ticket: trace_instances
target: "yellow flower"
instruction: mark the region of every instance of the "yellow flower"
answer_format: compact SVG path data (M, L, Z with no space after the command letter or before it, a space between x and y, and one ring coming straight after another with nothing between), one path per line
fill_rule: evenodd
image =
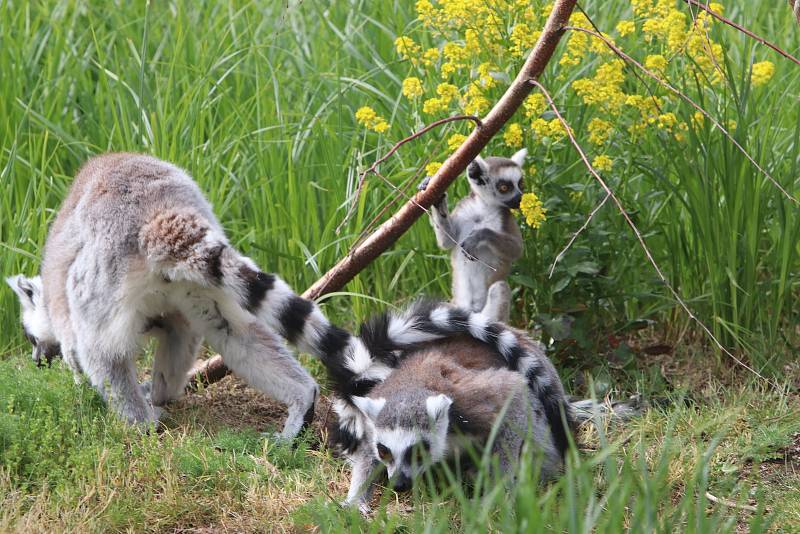
M620 36L623 37L634 32L635 30L635 25L633 21L624 20L617 23L616 29Z
M670 132L677 122L677 118L675 114L671 112L667 112L658 116L658 128L666 130Z
M412 39L406 36L400 36L395 41L396 50L399 56L403 59L410 59L415 60L419 57L421 49L419 45L415 43Z
M610 171L613 165L613 160L607 156L602 154L595 157L592 162L592 166L597 170L602 171Z
M541 201L535 193L532 192L523 194L520 204L520 211L523 215L527 224L532 227L538 229L545 220L546 222L546 213L547 211L543 206Z
M693 115L691 121L692 125L696 128L701 127L704 123L705 117L700 111L696 111Z
M765 61L753 64L752 69L751 80L752 86L757 87L766 84L772 77L774 75L775 67L773 63L769 61Z
M657 55L648 55L645 60L645 67L650 70L663 73L667 66L667 61L665 57L661 55L655 54Z
M518 147L522 145L523 139L523 132L521 126L517 123L511 123L507 128L503 136L504 141L507 146L514 147Z
M553 118L548 124L548 134L554 141L558 141L567 135L567 132L562 122L557 118Z
M422 109L423 113L427 113L430 115L447 108L440 99L436 98L430 98L422 103Z
M437 11L429 0L419 0L415 6L416 11L418 15L418 19L422 22L424 26L429 27L434 25L437 13Z
M709 6L710 9L718 14L722 14L724 9L724 5L717 3L711 3Z
M480 115L488 109L491 104L489 100L484 96L482 88L479 82L471 82L465 95L462 105L465 113L473 115Z
M540 118L535 118L531 124L531 128L537 137L544 137L549 135L550 129L548 121L544 119Z
M529 49L533 47L541 32L537 31L533 31L524 23L519 23L514 26L511 34L510 39L514 46L510 49L513 56L520 57L524 55Z
M613 123L597 118L593 118L589 123L587 128L589 132L589 141L597 146L605 143L613 130Z
M482 87L486 89L490 89L496 85L495 77L492 74L492 70L497 70L497 67L493 63L489 62L484 62L479 65L477 71L479 77L479 81Z
M427 176L431 176L435 175L437 171L441 168L442 164L443 163L437 162L430 162L430 163L426 165L425 170Z
M415 77L410 77L403 80L402 85L402 91L403 95L410 99L419 97L423 94L423 90L421 82L419 78Z
M540 93L535 93L528 96L523 103L526 117L537 117L545 111L546 102L544 95Z
M423 64L428 67L432 66L438 61L440 57L440 53L438 48L433 47L426 50L423 54Z
M445 105L449 104L453 99L457 99L459 95L457 87L451 84L447 83L442 83L437 86L437 94L439 95L442 102Z
M448 147L450 151L455 151L459 147L460 147L463 141L467 139L467 136L462 134L454 134L449 137L447 141Z
M356 120L366 128L375 132L382 133L389 129L390 125L385 119L381 117L371 108L367 106L363 106L356 111L355 116Z

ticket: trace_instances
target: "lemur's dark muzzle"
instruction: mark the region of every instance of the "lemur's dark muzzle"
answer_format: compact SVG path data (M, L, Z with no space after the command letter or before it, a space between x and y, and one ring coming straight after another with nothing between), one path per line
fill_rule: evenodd
M510 201L505 202L506 207L510 208L511 209L519 209L522 197L522 193L518 193L518 194L514 196Z
M412 479L406 475L399 472L391 481L391 486L394 491L399 492L406 492L410 490L412 486Z

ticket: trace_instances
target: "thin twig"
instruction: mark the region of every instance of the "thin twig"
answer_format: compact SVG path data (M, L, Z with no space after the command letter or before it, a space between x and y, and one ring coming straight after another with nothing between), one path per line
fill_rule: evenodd
M683 0L688 4L701 8L715 18L736 29L763 44L772 49L784 57L799 65L800 65L800 60L781 48L731 20L717 13L704 4L696 0ZM798 20L800 23L800 18Z
M754 513L757 511L757 508L751 505L741 504L735 502L728 499L720 498L715 496L707 491L705 494L706 498L715 503L723 505L727 507L733 508L740 509Z
M636 60L628 55L602 35L591 30L585 28L569 26L564 29L583 32L600 39L621 58L637 67L670 91L688 103L712 122L737 148L784 196L795 204L800 205L800 201L785 190L785 188L763 168L754 159L716 119L690 98L657 75L642 65Z
M650 87L641 76L634 68L632 71L639 81L643 84L650 96L652 100L654 105L660 114L663 113L662 109L658 101L658 99ZM602 33L591 17L589 15L582 7L579 3L575 5L580 12L584 15L596 32Z
M707 54L710 58L721 79L724 78L724 72L722 68L719 64L714 54L711 40L708 28L703 29L704 37L703 46ZM689 10L693 20L693 27L694 31L698 31L698 24L699 18L695 15L695 11L690 6ZM710 0L706 0L706 9Z
M609 198L611 194L607 193L600 203L591 211L588 217L580 228L575 232L566 245L557 255L550 269L548 278L552 278L556 266L580 234L586 229L597 212L602 208Z
M364 186L366 176L371 173L375 173L377 167L391 156L403 145L423 135L434 128L447 123L458 121L473 121L478 129L482 128L482 123L479 117L471 115L458 115L437 120L396 143L385 155L378 159L367 169L360 173L358 185L353 199L343 220L336 228L336 234L338 235L343 227L350 219L355 209Z
M669 282L651 253L641 233L624 208L623 204L589 162L587 157L575 138L571 129L556 107L548 91L535 78L528 81L540 90L548 101L550 107L565 129L573 146L579 154L582 161L607 194L613 200L622 216L635 235L651 264L664 285L668 288L673 297L695 323L699 325L718 348L740 365L775 388L780 389L778 385L766 378L728 350L721 343L706 325L696 317L692 311Z

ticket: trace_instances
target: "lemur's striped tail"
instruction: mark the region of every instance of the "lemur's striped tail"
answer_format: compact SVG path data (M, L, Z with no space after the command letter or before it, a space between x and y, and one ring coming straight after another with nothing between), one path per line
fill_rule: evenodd
M302 351L318 357L328 365L328 359L338 360L358 349L358 340L348 332L330 323L315 303L296 294L287 283L274 274L262 272L246 258L241 258L241 262L236 269L223 269L225 284L235 290L243 308L257 317Z
M364 395L377 383L383 380L398 364L407 351L421 344L458 335L468 335L484 343L503 358L508 368L525 374L532 391L542 403L556 448L563 455L568 445L568 436L573 425L573 417L557 373L540 345L529 339L522 331L515 331L501 323L492 323L484 315L463 310L441 302L419 301L402 313L386 313L376 316L361 326L360 341L365 351L340 360L328 359L328 369L337 382L336 389L341 399L334 407L340 417L340 431L343 448L358 442L363 432L355 409L350 404L350 397Z

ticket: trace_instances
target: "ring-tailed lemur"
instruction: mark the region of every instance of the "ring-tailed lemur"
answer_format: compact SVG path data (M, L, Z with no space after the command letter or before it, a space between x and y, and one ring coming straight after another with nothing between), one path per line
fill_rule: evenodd
M81 369L121 416L136 424L156 421L160 406L181 395L202 338L223 355L226 364L249 384L288 406L288 416L281 436L292 438L312 419L318 385L287 348L283 339L320 358L370 359L359 342L348 333L330 324L315 304L296 295L286 283L273 274L265 273L231 246L197 184L180 168L146 155L110 154L90 159L79 172L48 234L40 277L17 276L6 279L21 300L23 328L34 347L34 359L50 358L60 351L79 381ZM143 333L160 339L154 358L150 395L137 382L135 360Z
M356 362L333 358L324 360L338 396L332 405L338 416L334 440L353 466L352 477L346 503L366 511L373 480L380 461L385 462L400 488L408 485L412 474L407 461L413 454L412 449L426 439L433 461L443 458L451 449L453 430L458 429L480 441L485 439L505 400L511 395L513 401L507 413L508 424L502 428L498 448L516 445L524 434L512 430L523 423L522 414L534 413L532 432L535 441L545 452L544 476L551 476L560 470L573 422L572 410L556 370L544 354L543 347L522 332L493 321L484 314L467 311L448 304L419 302L400 314L382 314L362 325L360 339L366 349L361 353L372 359ZM523 394L515 389L520 380L528 385L528 393ZM478 393L471 388L482 387ZM430 425L430 415L436 424Z
M523 241L519 227L509 210L519 208L523 192L523 177L522 166L527 155L527 149L521 149L510 158L490 157L484 159L479 156L468 166L467 175L471 191L470 195L459 202L452 214L448 213L447 194L443 196L429 211L438 246L451 252L453 302L456 306L478 312L483 310L489 290L497 293L495 301L501 297L507 299L499 319L506 322L510 306L510 291L504 280L508 276L512 263L521 257L523 250ZM428 177L420 185L420 189L426 189Z

